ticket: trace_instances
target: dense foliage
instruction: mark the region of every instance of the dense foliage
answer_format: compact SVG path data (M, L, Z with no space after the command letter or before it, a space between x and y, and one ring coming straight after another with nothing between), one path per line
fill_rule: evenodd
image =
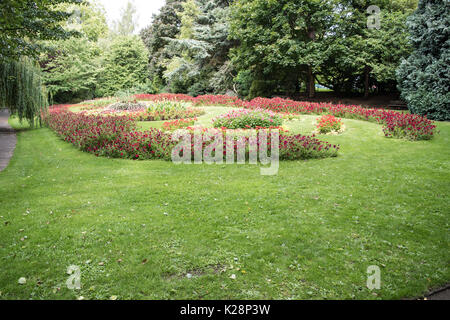
M140 35L149 51L149 80L152 85L150 93L156 93L161 90L162 90L166 83L163 75L166 70L166 61L170 58L170 54L167 49L167 46L169 42L167 39L175 38L180 30L180 24L181 22L179 16L183 9L182 3L185 1L173 0L166 0L165 4L161 9L159 14L152 17L152 23L146 28L141 31Z
M430 119L441 120L450 120L450 1L422 0L416 12L409 18L407 23L411 36L411 40L414 50L410 57L402 63L398 71L398 81L402 96L407 102L411 112L422 115L427 115Z
M153 84L152 92L164 90L176 93L185 93L196 96L201 94L235 92L241 96L251 98L260 96L287 95L294 96L305 90L311 98L315 95L316 83L340 93L364 92L367 97L370 92L383 93L396 93L396 79L395 72L401 60L409 55L410 49L405 22L416 6L417 0L373 1L350 0L344 1L285 0L281 1L245 0L228 1L212 0L187 0L183 1L167 1L160 14L154 17L152 24L140 34L150 51L150 78ZM380 27L369 29L367 23L370 18L367 10L372 4L380 7Z
M406 29L404 23L407 16L415 6L414 1L333 1L295 0L269 1L259 0L238 0L233 7L231 30L232 37L240 41L240 46L233 51L233 61L239 73L237 79L240 86L241 94L252 97L280 94L294 95L304 88L310 97L314 97L317 82L338 92L365 92L366 97L369 92L369 86L374 86L379 92L395 90L395 71L402 57L407 56L409 52ZM367 24L368 17L366 11L372 4L381 7L380 29L368 29Z
M60 9L57 5L62 4L72 4L81 3L81 0L2 0L0 3L0 61L10 58L17 60L21 56L37 56L45 47L38 40L51 40L66 39L77 34L75 31L65 30L60 23L67 20L72 13Z
M328 31L329 35L324 38L325 49L324 59L318 69L318 82L327 87L331 88L336 92L363 92L366 98L370 92L381 93L396 92L396 70L402 59L408 56L410 49L405 21L414 9L417 1L401 0L388 1L384 0L348 0L346 1L338 1L337 8L333 17L332 32ZM372 6L380 7L379 16L375 15L376 11L368 10ZM374 23L373 27L369 28L367 23Z
M327 53L324 43L325 34L333 26L330 17L334 9L332 1L311 1L285 0L281 1L247 0L238 0L234 6L231 30L232 37L240 41L240 45L233 53L233 61L241 72L251 71L251 75L248 80L251 84L249 91L249 97L269 96L275 93L298 93L301 78L307 81L307 90L310 96L314 96L315 85L314 72L321 63Z
M132 90L136 92L146 91L147 81L147 67L148 53L139 38L131 34L135 27L134 17L136 8L129 2L123 11L121 19L115 23L115 30L109 30L103 7L95 1L91 1L76 5L59 5L65 12L75 12L64 26L67 30L73 30L79 33L80 37L56 41L46 41L47 46L52 49L41 55L40 63L44 73L44 81L54 102L75 102L107 95L114 95L119 91Z
M108 96L113 95L117 92L134 88L146 82L147 77L148 51L140 38L136 36L125 36L115 38L105 55L103 65L104 70L100 79L100 87L99 91L101 96Z
M43 80L51 97L51 100L59 102L78 101L94 98L99 87L99 78L102 68L102 56L104 52L103 46L100 43L100 39L104 39L108 34L108 28L105 16L102 8L92 3L93 4L71 5L60 6L67 12L77 12L67 22L65 26L67 29L76 31L80 33L80 37L56 41L47 41L46 45L51 49L41 54L39 61L43 72Z
M208 0L189 0L182 4L184 9L179 15L181 23L180 31L177 37L169 42L168 49L173 55L167 66L164 76L171 92L185 92L194 96L207 93L225 93L231 84L232 78L227 70L228 65L228 53L232 43L228 39L228 24L229 10L228 1Z

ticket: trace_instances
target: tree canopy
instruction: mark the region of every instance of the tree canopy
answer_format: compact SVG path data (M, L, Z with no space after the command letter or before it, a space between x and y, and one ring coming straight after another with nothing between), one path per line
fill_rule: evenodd
M155 91L162 90L167 84L163 76L167 69L166 65L171 56L170 52L166 49L169 42L167 39L173 39L179 34L180 30L181 21L179 16L183 10L183 6L184 0L166 0L165 4L161 9L159 14L153 15L151 24L142 30L140 35L149 52L149 79L153 86Z
M277 91L286 93L298 91L301 82L311 98L314 96L315 81L338 92L345 91L349 92L361 90L364 86L368 95L369 76L373 79L371 83L382 89L395 90L395 71L402 58L409 54L408 37L404 22L415 6L414 1L368 1L356 0L338 1L292 0L273 1L253 0L237 0L233 6L231 36L241 44L233 52L233 62L241 73L247 73L247 78L252 81L251 96L270 95ZM380 17L381 21L379 29L369 29L367 22L369 18L367 10L371 5L378 5L381 11Z
M103 8L95 3L85 4L79 4L62 5L63 9L69 12L75 12L65 24L66 29L79 31L80 37L54 41L47 41L46 44L50 49L40 55L39 61L43 74L43 81L46 86L52 101L59 102L66 102L89 99L95 97L98 86L99 75L102 69L101 63L104 52L104 43L109 31Z
M333 23L335 5L334 1L292 0L270 1L258 0L237 0L233 7L231 30L231 36L240 42L239 47L233 51L233 61L237 66L238 70L251 70L253 80L251 92L252 96L260 95L265 96L280 89L292 92L298 91L300 79L304 79L307 83L307 89L310 96L314 96L314 74L318 69L327 56L328 52L324 46L324 40Z
M100 92L101 96L111 96L115 94L119 91L129 90L146 82L148 69L148 51L141 39L137 36L121 36L114 39L111 45L108 49L104 57L102 75L99 80Z
M68 30L64 29L60 22L67 21L73 13L58 9L58 4L79 4L83 0L1 0L0 5L0 60L11 58L18 60L20 56L32 56L36 57L43 48L42 44L39 40L51 40L66 39L78 34L76 31Z

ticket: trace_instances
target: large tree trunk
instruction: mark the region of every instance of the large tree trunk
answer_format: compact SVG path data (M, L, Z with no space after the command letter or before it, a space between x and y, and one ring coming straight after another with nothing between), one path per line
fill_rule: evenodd
M315 96L315 78L312 70L312 66L310 65L308 66L307 79L307 89L308 97L310 98L314 98ZM312 42L314 42L316 38L316 30L311 25L308 29L308 36Z
M312 71L312 67L310 66L308 66L307 83L307 88L308 98L314 98L315 96L315 79L314 75Z
M369 66L365 66L364 71L364 98L367 99L369 98L369 84L370 68Z
M295 90L295 95L299 95L301 90L301 86L300 77L297 77L296 81Z
M289 77L288 77L286 86L287 88L287 95L292 98L293 97L295 97L299 92L300 91L299 86L299 73L297 72L292 72Z

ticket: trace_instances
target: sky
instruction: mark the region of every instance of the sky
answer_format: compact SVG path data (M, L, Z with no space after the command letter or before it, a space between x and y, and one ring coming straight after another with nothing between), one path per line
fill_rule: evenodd
M137 9L137 21L138 27L135 33L137 33L143 28L150 24L151 18L154 13L158 13L160 8L165 4L165 0L131 0L134 4ZM98 0L104 7L107 14L108 24L112 27L112 22L119 19L121 15L121 9L125 7L128 1L129 0Z

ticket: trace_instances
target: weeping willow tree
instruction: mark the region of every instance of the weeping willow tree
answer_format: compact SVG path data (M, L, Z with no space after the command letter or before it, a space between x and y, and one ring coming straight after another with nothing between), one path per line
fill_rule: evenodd
M79 5L84 4L89 5L83 0L0 0L0 108L7 108L21 120L26 119L33 126L41 121L41 111L47 107L47 96L42 85L39 67L30 59L36 59L40 53L48 49L43 43L48 40L68 39L73 36L78 36L79 32L72 30L64 30L64 23L75 13L64 10L61 6L74 4Z
M48 106L46 91L41 79L41 72L38 65L28 58L23 57L16 61L10 60L0 61L0 108L8 108L12 114L17 115L21 121L25 119L33 126L36 124L41 124L41 117L42 113Z

